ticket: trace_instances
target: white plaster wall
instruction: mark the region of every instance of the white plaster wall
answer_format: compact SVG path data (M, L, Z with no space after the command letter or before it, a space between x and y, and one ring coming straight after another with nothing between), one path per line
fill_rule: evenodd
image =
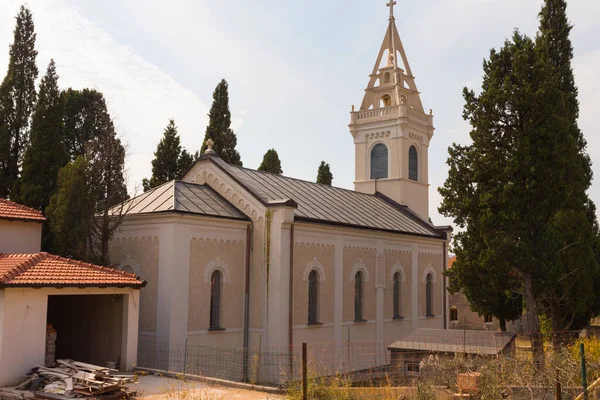
M0 253L35 253L40 251L41 245L42 223L30 221L30 222L7 220L0 219Z
M138 318L139 290L112 288L101 289L97 288L83 289L72 288L54 289L9 288L0 291L0 356L0 386L11 386L22 382L25 376L33 367L44 364L45 353L48 295L100 295L121 294L126 295L124 318L122 349L122 365L125 365L127 370L131 370L136 361L137 355L137 340L138 336L137 327Z

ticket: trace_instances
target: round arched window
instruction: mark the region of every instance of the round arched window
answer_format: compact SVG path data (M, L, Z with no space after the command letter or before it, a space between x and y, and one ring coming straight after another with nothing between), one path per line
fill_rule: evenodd
M379 143L372 148L371 153L371 179L383 179L388 178L388 149L383 143Z

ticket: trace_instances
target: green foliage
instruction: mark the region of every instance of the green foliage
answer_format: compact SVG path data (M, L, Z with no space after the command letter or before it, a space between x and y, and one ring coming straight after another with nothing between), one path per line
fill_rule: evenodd
M320 165L318 170L317 183L328 185L332 185L333 178L333 174L331 173L329 164L324 161L322 161Z
M278 154L275 149L269 149L265 154L262 162L258 168L259 172L260 171L268 172L276 174L282 174L283 172L281 168L281 163Z
M235 134L231 128L231 113L229 107L228 83L223 79L217 86L213 93L213 102L209 114L209 124L207 127L203 144L201 150L202 155L206 149L206 141L211 138L214 142L213 149L221 159L230 164L242 166L241 158L239 153L235 148L237 144L237 139Z
M94 200L88 186L89 164L85 157L79 156L60 170L58 180L58 190L51 198L50 203L46 210L46 214L50 222L50 227L55 239L53 251L61 255L81 260L91 260L91 222L94 211Z
M19 176L25 151L29 142L29 123L36 99L35 82L38 75L38 70L35 62L37 55L35 48L36 37L32 15L28 8L22 5L16 17L16 26L14 30L14 39L9 51L9 62L7 74L0 86L0 197L7 197Z
M577 297L572 291L567 297L581 306L589 300L598 266L590 251L589 230L585 229L577 234L567 231L570 224L586 224L584 207L588 203L585 195L586 175L576 138L570 132L572 121L567 111L565 98L545 47L516 32L500 51L491 50L489 60L484 61L484 79L480 96L465 89L464 118L470 122L473 144L466 146L453 145L449 150L449 176L440 192L444 198L439 212L451 217L464 230L456 235L457 262L450 273L452 290L462 289L476 309L483 309L502 293L524 294L527 328L532 332L540 332L539 314L546 312L549 298L567 299L562 295L578 285ZM537 341L533 350L539 354L542 350ZM481 290L482 283L488 286L486 291Z
M164 131L163 136L157 147L154 160L152 162L152 177L149 179L144 179L143 184L144 192L170 181L180 178L199 156L193 155L182 149L179 136L173 119L172 118Z

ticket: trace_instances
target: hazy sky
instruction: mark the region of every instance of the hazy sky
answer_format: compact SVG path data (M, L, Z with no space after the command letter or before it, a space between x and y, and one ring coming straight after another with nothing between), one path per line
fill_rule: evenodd
M62 88L94 87L105 94L119 133L128 145L127 169L130 189L141 185L142 178L150 176L152 155L170 117L175 119L184 146L192 151L201 148L214 87L223 77L229 81L233 126L244 165L256 169L267 149L277 149L286 175L315 181L320 160L330 162L336 186L352 188L354 175L354 145L348 129L350 105L359 105L388 23L387 0L230 0L101 0L28 0L36 24L39 74L43 74L50 59L55 58ZM425 108L434 110L436 131L430 147L430 213L435 224L451 223L436 212L441 199L436 190L446 180L447 147L453 142L468 143L469 126L462 120L462 87L480 87L483 59L517 28L532 36L536 31L541 0L437 0L417 1L398 0L396 20ZM572 36L575 52L574 68L580 91L581 113L580 125L586 136L596 175L600 175L600 139L595 128L594 114L600 107L600 0L569 0L569 17L575 26ZM19 0L0 0L0 74L4 76ZM591 191L592 198L600 204L600 185L596 182Z

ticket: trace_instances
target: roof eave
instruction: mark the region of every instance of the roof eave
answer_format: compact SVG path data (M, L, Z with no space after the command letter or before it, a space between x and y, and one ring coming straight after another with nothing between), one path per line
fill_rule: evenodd
M125 288L140 289L146 287L148 281L144 281L139 283L133 284L114 283L106 284L93 284L71 283L64 284L50 283L23 284L15 283L0 283L0 289L13 288L58 288L56 289L65 288L78 288L82 289L93 288Z
M294 220L297 221L307 222L324 225L342 227L372 231L382 232L386 233L403 234L413 236L430 238L431 239L444 239L443 235L426 234L422 234L414 232L380 228L370 227L363 226L355 224L338 222L332 221L322 220L299 216L295 216Z

